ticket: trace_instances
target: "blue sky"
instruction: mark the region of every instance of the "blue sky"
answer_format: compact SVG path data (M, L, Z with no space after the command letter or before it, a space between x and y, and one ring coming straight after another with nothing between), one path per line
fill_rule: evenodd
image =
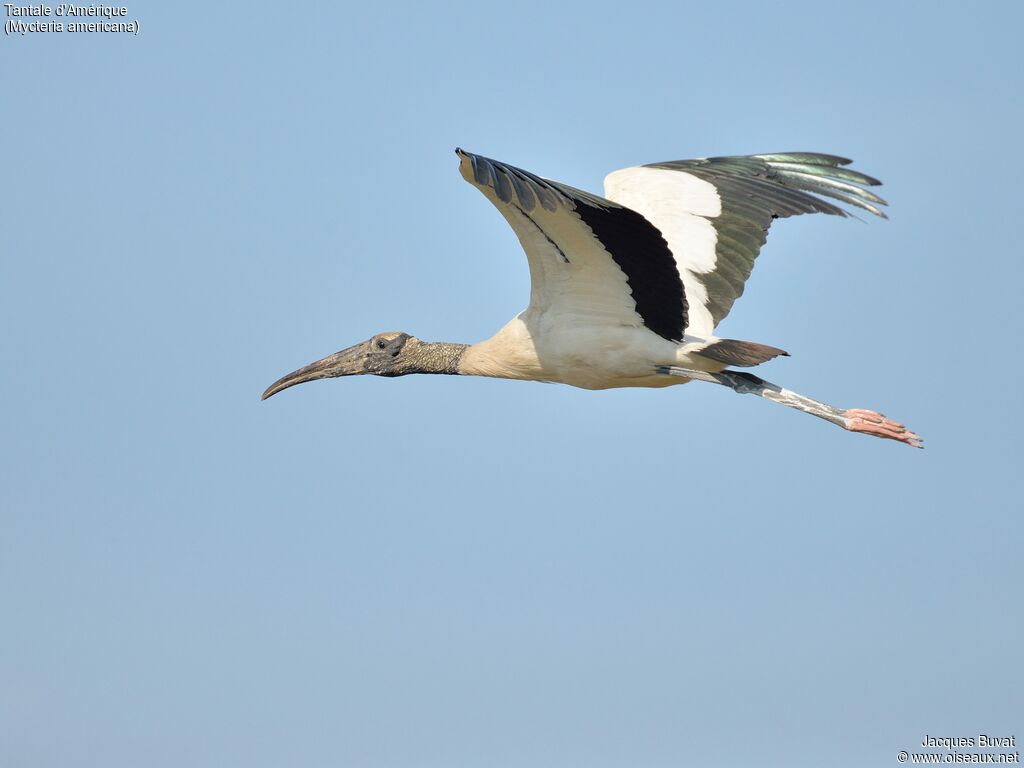
M888 765L925 736L1023 735L1020 349L1021 6L1017 5L742 3L529 3L499 4L129 4L141 33L7 36L0 44L3 245L0 249L4 438L0 443L0 764L16 766L845 766ZM891 221L805 217L779 222L722 334L780 346L792 353L758 372L791 389L841 405L880 408L926 437L926 451L853 435L771 403L711 386L590 392L550 385L444 377L366 378L308 384L261 403L259 393L285 372L386 329L427 339L472 342L490 335L528 302L527 265L503 219L457 172L456 145L595 192L608 171L640 162L801 149L843 154L884 181Z

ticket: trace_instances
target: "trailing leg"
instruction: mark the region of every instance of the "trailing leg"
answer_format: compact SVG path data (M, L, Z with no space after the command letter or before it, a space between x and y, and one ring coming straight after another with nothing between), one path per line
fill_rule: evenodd
M658 373L714 383L728 387L739 393L755 394L764 398L818 417L851 431L899 441L917 448L923 448L922 439L899 423L888 419L876 412L864 409L842 409L807 397L775 385L749 373L728 370L717 373L712 373L673 366L662 366L657 369Z

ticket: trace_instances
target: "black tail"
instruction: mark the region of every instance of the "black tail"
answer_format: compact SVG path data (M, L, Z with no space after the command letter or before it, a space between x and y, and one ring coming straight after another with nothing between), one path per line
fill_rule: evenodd
M788 356L787 352L778 348L758 343L731 339L721 339L696 352L702 356L729 365L743 367L749 367L758 365L779 356Z

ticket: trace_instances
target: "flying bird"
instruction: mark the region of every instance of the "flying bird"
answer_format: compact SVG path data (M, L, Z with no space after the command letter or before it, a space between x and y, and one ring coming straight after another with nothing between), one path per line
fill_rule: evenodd
M883 200L868 189L880 181L846 167L852 161L832 155L806 152L669 161L618 170L605 177L604 198L482 156L456 149L461 175L480 190L508 221L527 255L532 282L529 306L489 339L473 344L427 343L405 332L385 332L310 364L279 379L263 393L263 400L289 387L312 380L363 374L392 377L416 373L469 375L563 383L581 388L662 387L698 380L756 395L826 420L845 429L923 447L921 437L873 410L838 407L809 398L734 368L756 366L787 352L767 344L716 337L713 332L740 296L773 220L806 213L850 215L829 198L885 218Z

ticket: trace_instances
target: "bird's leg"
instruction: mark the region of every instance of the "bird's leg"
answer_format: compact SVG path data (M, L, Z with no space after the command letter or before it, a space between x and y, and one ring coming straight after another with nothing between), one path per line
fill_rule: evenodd
M807 397L778 386L748 373L729 370L713 373L673 366L659 366L659 373L718 384L729 387L740 394L750 393L818 417L837 425L847 430L900 441L914 447L923 448L922 439L899 423L888 419L876 412L863 409L842 409Z

